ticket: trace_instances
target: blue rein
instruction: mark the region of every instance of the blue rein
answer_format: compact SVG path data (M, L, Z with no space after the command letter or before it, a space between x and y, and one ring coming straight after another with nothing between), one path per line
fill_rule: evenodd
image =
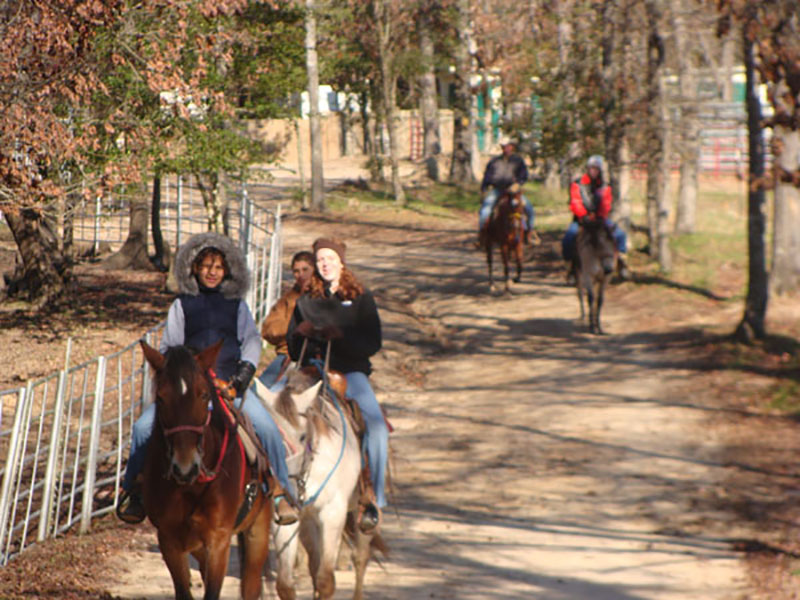
M311 359L309 362L318 369L321 374L324 392L328 394L332 400L339 414L342 424L342 443L339 455L335 464L322 483L317 491L310 497L304 501L303 506L307 506L316 500L327 484L340 464L344 454L347 440L347 429L345 416L336 396L336 394L330 386L328 380L327 371L322 360L318 359Z

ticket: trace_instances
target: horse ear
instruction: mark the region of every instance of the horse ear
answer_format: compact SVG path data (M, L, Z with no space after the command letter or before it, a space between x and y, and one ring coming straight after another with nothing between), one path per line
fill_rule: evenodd
M165 360L164 356L154 348L149 345L143 338L140 343L145 358L150 365L157 371L161 370L164 366Z
M322 384L321 380L311 386L299 394L293 396L294 401L298 411L301 413L306 411L319 393L320 388Z
M211 368L216 364L217 358L225 340L219 340L217 343L205 349L196 356L196 359L201 368L204 372Z

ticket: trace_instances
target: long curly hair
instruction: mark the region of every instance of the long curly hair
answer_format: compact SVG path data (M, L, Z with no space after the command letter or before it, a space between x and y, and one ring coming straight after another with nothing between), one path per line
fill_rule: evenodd
M364 287L347 267L343 266L339 281L339 284L335 295L343 300L354 300L364 292ZM315 271L303 291L314 298L322 298L326 296L325 292L327 285L316 270Z

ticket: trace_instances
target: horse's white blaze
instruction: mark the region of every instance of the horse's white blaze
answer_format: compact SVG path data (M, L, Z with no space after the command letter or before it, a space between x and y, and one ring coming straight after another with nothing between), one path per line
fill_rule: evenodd
M185 380L186 379L181 378L181 394L184 395L188 392L188 386Z

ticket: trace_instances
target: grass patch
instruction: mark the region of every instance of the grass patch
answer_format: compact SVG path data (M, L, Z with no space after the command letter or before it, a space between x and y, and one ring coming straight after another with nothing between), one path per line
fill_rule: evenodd
M800 416L800 382L793 380L784 380L777 383L771 391L771 398L768 404L769 408L780 411L781 413L788 414L794 417Z

